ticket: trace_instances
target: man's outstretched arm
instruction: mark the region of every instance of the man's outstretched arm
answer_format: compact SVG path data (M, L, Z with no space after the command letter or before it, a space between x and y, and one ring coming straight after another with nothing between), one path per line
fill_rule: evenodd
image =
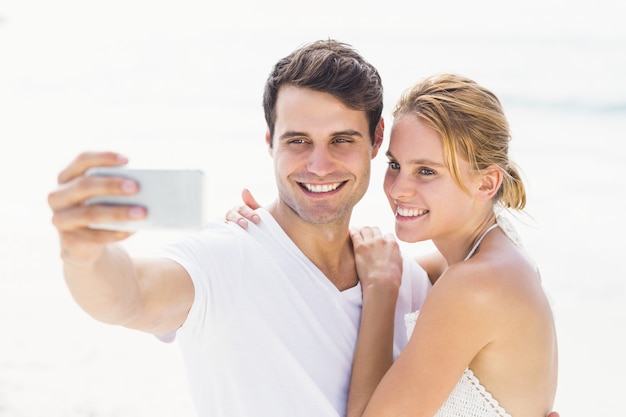
M78 156L58 175L58 187L48 195L48 202L53 213L52 222L59 234L65 281L74 299L86 312L99 321L130 327L152 333L163 333L174 330L182 324L193 300L193 286L187 272L175 262L163 259L135 260L117 243L130 236L132 232L103 230L92 227L97 223L139 220L147 215L144 207L130 206L90 205L85 202L90 198L101 195L128 195L138 192L138 185L133 181L123 178L88 176L84 173L90 168L98 166L116 166L125 164L127 159L113 152L86 152Z

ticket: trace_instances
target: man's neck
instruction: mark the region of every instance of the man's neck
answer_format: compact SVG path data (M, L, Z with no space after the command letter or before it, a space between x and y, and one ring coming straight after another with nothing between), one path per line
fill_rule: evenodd
M349 234L349 218L342 222L323 224L316 224L308 223L291 211L274 203L267 208L270 213L288 236L296 245L340 291L353 287L358 283L352 244Z

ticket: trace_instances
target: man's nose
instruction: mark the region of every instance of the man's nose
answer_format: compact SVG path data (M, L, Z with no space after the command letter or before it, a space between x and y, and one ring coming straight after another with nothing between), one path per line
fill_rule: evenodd
M312 150L309 156L308 165L308 170L313 173L319 176L323 176L331 172L334 168L334 159L330 150L325 146L315 146Z

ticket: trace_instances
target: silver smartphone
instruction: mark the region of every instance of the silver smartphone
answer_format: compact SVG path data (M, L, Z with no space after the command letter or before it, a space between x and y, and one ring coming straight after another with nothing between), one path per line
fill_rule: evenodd
M96 167L88 170L85 175L111 176L129 178L139 183L139 191L133 195L106 195L94 197L87 200L85 204L132 205L144 206L147 210L147 215L144 219L137 221L102 223L92 224L90 228L113 230L133 231L141 229L178 228L186 229L203 227L205 220L205 194L204 173L200 170L178 169L137 169L125 167Z

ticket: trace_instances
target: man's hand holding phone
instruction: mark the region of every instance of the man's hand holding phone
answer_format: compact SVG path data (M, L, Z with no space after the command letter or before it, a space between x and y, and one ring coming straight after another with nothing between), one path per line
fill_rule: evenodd
M60 234L63 257L76 262L91 262L98 257L106 244L125 239L137 230L148 228L190 228L201 227L204 222L203 173L197 170L133 170L126 168L127 158L114 152L84 152L72 161L58 176L58 187L48 195L48 202L53 212L52 222Z
M63 258L76 264L88 264L96 260L106 244L122 240L132 234L131 232L98 230L90 228L90 224L118 221L142 220L147 214L146 208L140 207L87 205L86 201L90 198L103 195L133 195L139 190L139 185L134 181L124 178L113 178L89 177L84 174L88 169L98 166L121 166L127 163L127 158L113 152L84 152L77 157L58 174L58 187L48 195L48 203L53 212L52 221L59 233Z
M175 228L182 229L199 228L204 225L204 174L198 170L133 169L124 167L95 167L87 170L85 175L108 178L113 177L125 178L134 182L138 185L139 189L132 194L116 194L95 196L85 201L87 205L125 206L132 207L143 207L147 209L146 217L129 221L118 221L102 223L93 223L88 226L95 229L118 230L132 231L142 229L154 229ZM130 215L134 214L131 209Z

